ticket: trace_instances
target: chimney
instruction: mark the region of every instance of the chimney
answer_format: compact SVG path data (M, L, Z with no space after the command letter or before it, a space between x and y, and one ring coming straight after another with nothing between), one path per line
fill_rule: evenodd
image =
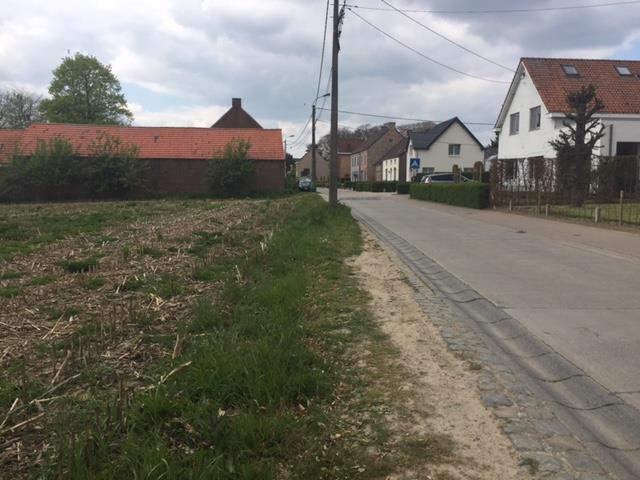
M232 108L237 109L241 109L241 98L232 98Z

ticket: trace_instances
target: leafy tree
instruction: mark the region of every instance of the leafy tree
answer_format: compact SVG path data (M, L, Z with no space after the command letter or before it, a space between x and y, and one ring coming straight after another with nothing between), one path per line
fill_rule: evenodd
M559 139L549 142L557 153L558 167L558 179L560 187L569 188L571 197L571 204L575 206L582 206L588 193L589 181L593 151L598 141L603 137L605 132L604 127L594 115L604 109L604 104L597 96L595 86L591 84L587 87L583 86L577 91L567 94L567 103L570 110L564 115L567 119L564 123L565 129L560 131Z
M19 129L25 128L32 123L44 121L44 117L39 111L39 106L41 101L40 97L24 92L16 90L4 91L0 93L0 128Z
M133 116L128 107L119 82L111 70L110 65L105 66L94 57L77 53L72 57L65 57L62 62L53 72L53 79L49 87L50 99L43 100L40 105L40 110L50 122L69 123L114 124L128 124L132 121Z
M82 172L91 193L99 196L112 198L125 196L142 187L142 181L144 165L138 158L139 148L135 145L123 145L119 138L103 133L89 145L90 157L86 162Z
M255 164L249 159L248 154L251 147L247 141L239 139L234 139L220 152L209 162L209 171L208 178L211 189L214 193L228 196L240 194L245 192L249 181L255 172Z

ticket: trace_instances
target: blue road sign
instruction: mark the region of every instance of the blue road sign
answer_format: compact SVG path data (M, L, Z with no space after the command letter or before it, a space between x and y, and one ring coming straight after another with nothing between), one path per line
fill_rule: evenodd
M410 161L410 169L413 170L419 170L420 168L420 158L411 158Z

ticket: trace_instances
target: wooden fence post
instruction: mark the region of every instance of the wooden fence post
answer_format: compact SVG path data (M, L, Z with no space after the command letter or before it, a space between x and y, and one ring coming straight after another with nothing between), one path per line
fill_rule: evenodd
M508 210L511 212L513 209L513 200L511 199L509 199L509 203Z
M622 225L623 223L623 212L624 194L624 190L620 190L619 210L619 225Z
M594 214L594 221L595 223L599 223L600 221L600 207L595 207Z
M542 197L542 193L540 189L538 187L537 194L537 213L539 216L542 212L541 213Z
M545 206L545 216L548 217L550 213L550 205L547 203Z

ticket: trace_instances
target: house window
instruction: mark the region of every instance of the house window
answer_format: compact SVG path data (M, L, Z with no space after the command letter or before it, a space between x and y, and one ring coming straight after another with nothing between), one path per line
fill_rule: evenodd
M509 159L504 161L505 174L505 178L508 180L513 179L518 177L518 159Z
M616 69L619 75L624 76L631 76L632 74L630 70L627 66L615 66Z
M435 172L435 168L433 167L423 167L422 172L422 173L427 174L432 174Z
M459 156L460 154L461 149L461 145L459 144L449 144L448 147L448 152L449 156Z
M519 133L519 112L517 112L510 115L510 135L515 135Z
M567 76L579 76L579 74L575 66L570 64L564 64L563 63L562 68L564 72Z
M541 109L540 105L530 109L530 130L537 130L540 128L541 124Z

